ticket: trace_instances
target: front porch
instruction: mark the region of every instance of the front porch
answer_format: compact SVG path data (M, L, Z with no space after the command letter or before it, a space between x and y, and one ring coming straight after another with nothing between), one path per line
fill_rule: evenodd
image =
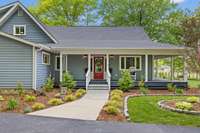
M136 86L140 80L145 80L146 85L150 88L166 88L167 84L172 82L178 86L176 87L187 88L187 73L186 64L184 58L182 58L183 64L184 64L182 74L182 78L179 79L175 78L177 74L173 68L174 58L178 56L184 57L183 54L179 54L172 52L167 54L166 51L162 53L158 52L156 53L143 54L147 52L139 53L134 51L126 53L122 52L120 53L104 51L105 52L89 51L85 50L81 52L67 51L61 52L59 56L61 61L60 62L60 70L59 74L60 78L60 81L62 81L62 71L69 71L77 82L77 87L86 87L87 90L91 84L102 84L107 85L108 89L118 87L117 82L120 77L121 70L125 69L129 69L134 72L133 78ZM171 78L164 79L158 78L158 69L156 64L156 60L162 57L169 57L171 60L171 67L169 72Z

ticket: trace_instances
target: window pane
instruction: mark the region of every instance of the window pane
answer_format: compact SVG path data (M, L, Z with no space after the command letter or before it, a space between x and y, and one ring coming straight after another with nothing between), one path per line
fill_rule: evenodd
M60 68L60 57L55 57L57 58L56 62L57 60L56 64L57 63L56 67L58 67L55 69L59 70Z
M126 58L122 57L121 58L121 69L125 69L125 60L124 59Z
M46 54L43 54L43 63L46 64L50 64L50 56Z
M140 59L139 57L136 57L136 69L140 69L140 62L141 64Z
M24 27L20 27L20 34L24 34Z
M20 34L20 28L18 27L16 27L16 31L15 29L16 34Z
M130 69L128 68L133 67L136 66L134 64L135 60L134 62L134 57L127 57L126 60L126 69Z

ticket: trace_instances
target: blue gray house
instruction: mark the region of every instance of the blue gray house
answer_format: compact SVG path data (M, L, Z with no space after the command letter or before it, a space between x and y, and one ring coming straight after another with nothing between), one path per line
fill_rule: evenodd
M168 44L162 44L151 40L142 27L50 27L42 24L19 2L16 2L0 8L0 88L15 88L18 81L22 82L26 88L35 89L41 88L49 74L53 76L57 85L62 79L63 71L67 71L71 74L77 82L77 86L89 88L93 86L99 87L103 86L107 86L108 88L117 86L117 81L120 77L121 70L130 69L133 79L137 81L144 79L146 84L150 87L165 87L168 82L173 82L179 86L185 87L187 84L187 77L186 62L183 71L183 75L181 80L174 79L173 58L176 56L180 56L184 57L185 48ZM156 60L162 58L170 58L172 63L170 74L171 72L171 78L167 80L156 78L158 71L155 64Z

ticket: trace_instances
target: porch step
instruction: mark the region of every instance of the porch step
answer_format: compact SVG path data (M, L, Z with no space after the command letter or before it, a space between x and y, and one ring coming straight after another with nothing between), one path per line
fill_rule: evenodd
M107 84L107 81L105 80L92 80L91 79L90 84Z
M108 90L109 89L108 84L91 84L88 86L88 90Z

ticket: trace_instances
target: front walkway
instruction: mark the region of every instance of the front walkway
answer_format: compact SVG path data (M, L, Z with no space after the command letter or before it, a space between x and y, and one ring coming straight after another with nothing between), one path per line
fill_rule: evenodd
M51 117L70 118L74 119L91 120L96 120L102 108L106 102L108 98L109 94L109 91L107 90L89 90L86 95L82 98L76 101L68 103L58 106L53 107L39 111L38 111L28 114L31 115L46 116Z

